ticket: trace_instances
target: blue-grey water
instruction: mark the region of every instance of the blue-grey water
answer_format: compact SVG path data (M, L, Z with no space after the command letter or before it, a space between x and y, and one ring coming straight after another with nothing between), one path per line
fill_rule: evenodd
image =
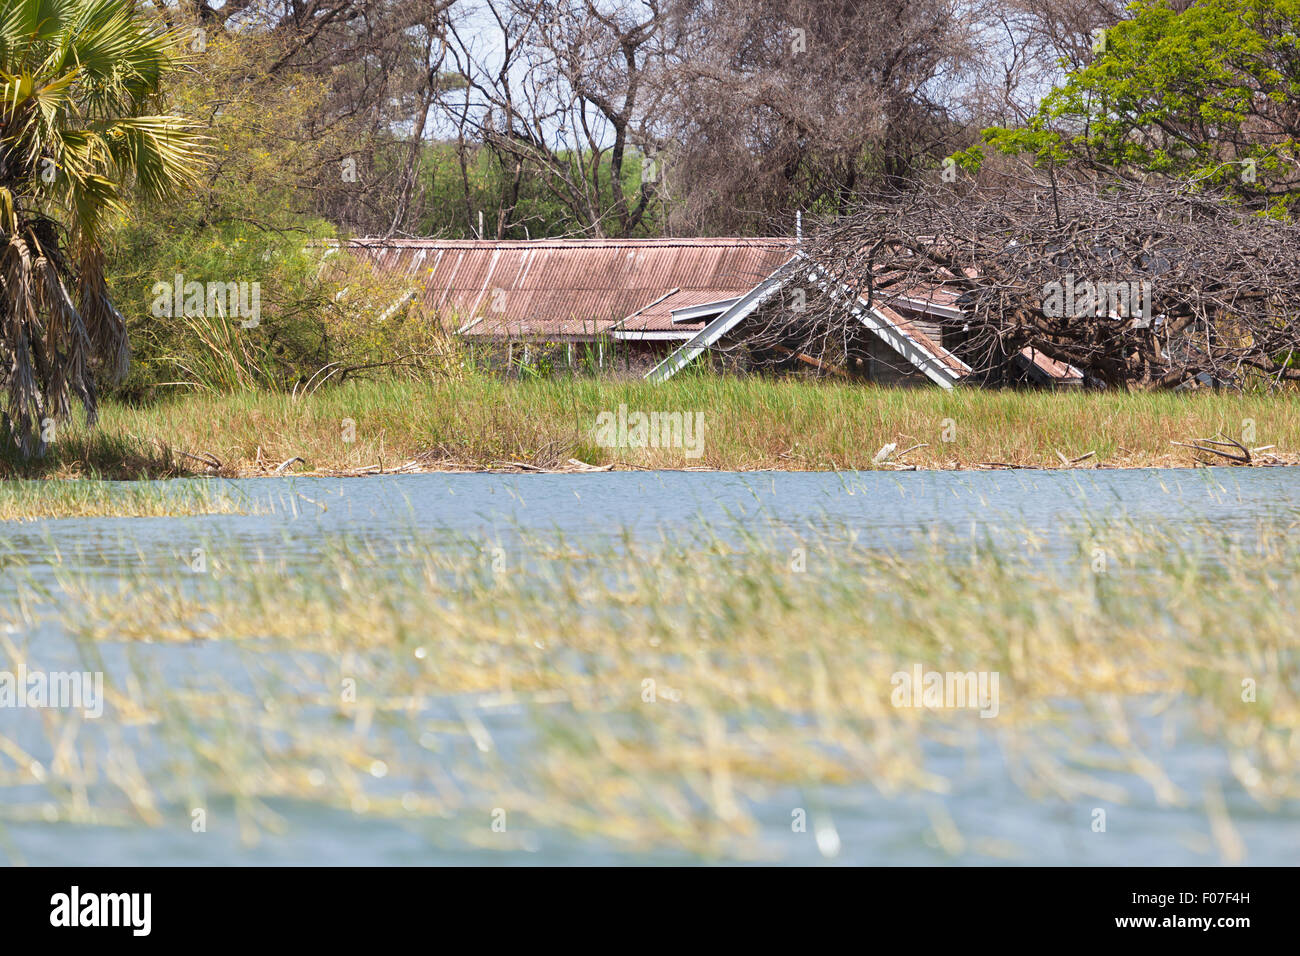
M213 490L245 496L255 514L174 518L92 518L0 523L0 563L20 559L38 581L57 552L64 567L90 568L103 581L175 566L196 548L267 554L308 567L329 539L348 534L391 549L410 537L520 549L546 535L593 547L758 531L799 537L847 530L903 549L921 532L957 539L991 531L1041 534L1051 542L1063 526L1110 521L1154 522L1194 539L1208 526L1246 538L1261 520L1288 523L1300 519L1300 470L1287 468L1235 469L850 473L598 473L571 475L426 474L349 479L303 478L211 482ZM1215 862L1218 858L1200 795L1205 780L1217 787L1251 863L1293 864L1300 855L1300 805L1263 808L1238 785L1221 749L1181 734L1164 767L1199 798L1184 806L1165 806L1147 787L1129 787L1130 801L1110 808L1105 833L1090 827L1096 798L1069 803L1031 797L1019 790L996 743L929 754L930 764L955 785L945 794L884 796L867 782L812 793L771 791L752 808L763 825L752 858L797 863L948 863L1171 864ZM244 842L231 824L234 806L219 800L208 809L213 823L205 834L192 834L185 809L161 807L163 824L84 825L0 816L0 860L41 864L318 864L695 862L700 858L670 850L643 853L550 831L523 835L512 849L485 849L464 840L464 820L419 819L385 820L302 802L272 801L280 831ZM110 638L101 649L109 664L124 654L142 655L177 685L194 675L218 675L237 687L246 677L218 642L115 646ZM78 650L48 625L17 625L8 636L50 668L77 666ZM495 738L527 744L526 716L507 706L480 715ZM0 710L0 737L40 746L33 713ZM807 810L807 832L794 832L790 808ZM15 601L15 583L0 576L0 601ZM0 780L13 771L13 756L0 749ZM981 834L979 842L944 840L950 831ZM18 788L0 788L0 794L19 801Z

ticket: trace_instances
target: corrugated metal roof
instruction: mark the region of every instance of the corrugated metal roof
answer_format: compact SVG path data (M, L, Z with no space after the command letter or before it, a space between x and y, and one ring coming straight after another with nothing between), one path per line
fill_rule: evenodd
M645 330L661 330L688 331L704 327L702 322L673 322L673 310L733 299L748 291L765 277L766 273L742 288L726 290L720 296L718 288L694 289L685 289L678 291L640 313L624 327ZM788 250L779 258L778 265L788 257Z
M383 272L406 277L416 286L425 309L468 336L502 338L589 336L604 332L617 323L622 332L682 330L670 320L673 307L743 295L789 257L793 240L723 238L719 239L578 239L515 241L360 239L347 244L355 253L367 257Z

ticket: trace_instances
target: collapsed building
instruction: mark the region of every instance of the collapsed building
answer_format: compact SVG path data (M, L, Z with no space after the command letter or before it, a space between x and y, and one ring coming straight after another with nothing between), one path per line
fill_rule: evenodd
M709 238L555 239L520 241L405 239L357 239L346 245L379 271L410 285L411 293L424 315L507 366L545 361L642 375L663 382L705 357L729 368L798 371L890 385L936 385L947 389L978 378L961 358L962 302L953 292L935 287L920 287L873 300L833 277L792 239ZM1080 370L1027 348L1012 356L995 377L980 373L981 383L1074 386L1084 381ZM811 298L838 298L847 321L837 326L835 350L806 349L810 331L827 313L806 308Z

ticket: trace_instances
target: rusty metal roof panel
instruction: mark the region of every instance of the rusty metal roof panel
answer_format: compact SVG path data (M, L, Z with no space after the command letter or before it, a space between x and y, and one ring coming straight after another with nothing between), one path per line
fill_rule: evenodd
M673 330L670 311L662 302L680 295L682 303L721 299L745 293L787 259L793 242L788 239L714 239L554 240L512 241L436 240L353 240L348 247L371 260L380 271L409 279L419 287L422 304L449 326L474 336L500 337L599 334L616 323L624 330Z
M1056 383L1069 384L1081 384L1084 378L1084 373L1079 369L1067 363L1050 357L1031 346L1027 346L1020 351L1019 355L1024 362L1035 367L1042 379Z

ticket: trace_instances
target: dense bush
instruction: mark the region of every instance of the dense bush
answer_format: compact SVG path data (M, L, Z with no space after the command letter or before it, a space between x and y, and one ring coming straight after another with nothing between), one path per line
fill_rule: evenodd
M446 335L411 302L412 286L379 274L340 250L324 227L298 233L254 232L237 223L177 235L143 220L118 230L112 251L114 299L127 320L133 349L132 371L117 394L126 400L149 400L166 389L197 388L227 391L261 388L290 389L317 380L337 381L386 369L407 374L444 374L456 366ZM210 284L238 284L243 305L258 308L237 310L235 296L208 298ZM179 275L182 289L202 286L201 302L184 293L178 310L171 291Z

